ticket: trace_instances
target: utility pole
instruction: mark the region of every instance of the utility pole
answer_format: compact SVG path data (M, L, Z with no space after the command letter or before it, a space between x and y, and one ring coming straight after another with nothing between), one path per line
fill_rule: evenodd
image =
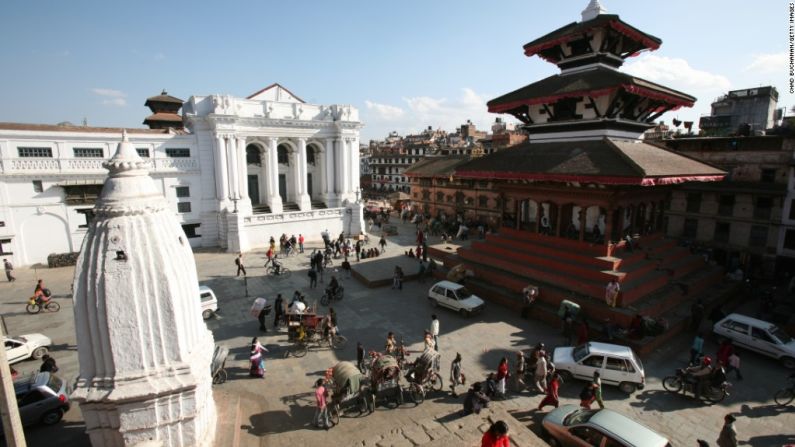
M5 349L0 349L0 381L2 381L0 388L0 415L4 429L5 441L8 446L25 447L26 443L19 414L13 383L13 379L11 374ZM5 335L5 325L3 320L3 335Z

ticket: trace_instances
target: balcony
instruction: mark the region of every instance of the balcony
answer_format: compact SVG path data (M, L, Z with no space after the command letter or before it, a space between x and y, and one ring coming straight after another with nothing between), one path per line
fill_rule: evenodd
M85 158L65 159L43 158L15 158L0 160L0 173L7 175L56 174L104 174L108 171L101 166L106 159L89 159ZM147 160L150 171L155 173L178 172L196 172L200 171L198 160L193 158L160 158Z

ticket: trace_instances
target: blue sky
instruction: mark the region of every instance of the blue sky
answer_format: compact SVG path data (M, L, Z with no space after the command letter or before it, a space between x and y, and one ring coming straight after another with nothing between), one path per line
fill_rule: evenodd
M543 1L406 0L391 2L373 0L351 1L128 1L5 1L0 8L0 99L0 121L40 123L79 122L86 116L89 125L139 127L148 111L142 103L164 88L178 98L217 93L245 96L277 81L308 102L353 104L360 110L363 123L362 141L383 137L390 129L405 133L431 126L450 130L469 118L481 127L490 126L496 116L486 113L485 101L555 73L557 68L547 62L523 56L521 45L579 18L588 0ZM608 12L664 41L660 49L629 60L624 70L699 97L694 109L671 112L661 119L698 120L698 115L709 112L709 103L726 90L773 84L780 90L780 106L795 106L795 95L788 94L788 1L741 2L737 0L657 1L603 0Z

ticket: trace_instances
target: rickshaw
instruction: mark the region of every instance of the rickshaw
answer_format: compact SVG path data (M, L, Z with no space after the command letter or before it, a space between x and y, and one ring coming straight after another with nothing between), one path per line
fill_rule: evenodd
M219 384L224 383L227 379L227 373L225 369L225 364L229 349L228 347L216 344L211 364L212 384Z
M333 349L339 349L345 346L347 338L341 335L335 334L330 337L325 337L322 325L325 316L319 316L315 314L287 314L288 332L288 341L293 342L293 347L287 352L296 357L301 357L305 356L311 344L315 344L320 348L326 343Z
M400 383L401 375L401 371L397 361L394 356L375 353L370 365L370 385L373 395L373 409L378 400L383 399L397 407L403 403L402 387Z
M326 388L330 390L329 411L329 417L335 426L339 423L340 413L344 411L358 411L359 416L372 413L374 409L373 395L369 383L369 379L361 373L353 362L343 361L326 371Z
M426 393L430 391L441 391L443 387L443 381L438 372L440 357L439 353L433 350L425 350L417 359L414 363L410 365L406 378L409 383L408 389L413 402L419 404L424 401Z

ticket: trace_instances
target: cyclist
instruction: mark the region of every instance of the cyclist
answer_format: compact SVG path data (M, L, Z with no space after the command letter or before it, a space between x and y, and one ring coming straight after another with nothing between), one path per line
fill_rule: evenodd
M330 299L336 297L338 292L339 292L340 287L339 283L334 275L333 274L327 290L327 294L328 294Z

